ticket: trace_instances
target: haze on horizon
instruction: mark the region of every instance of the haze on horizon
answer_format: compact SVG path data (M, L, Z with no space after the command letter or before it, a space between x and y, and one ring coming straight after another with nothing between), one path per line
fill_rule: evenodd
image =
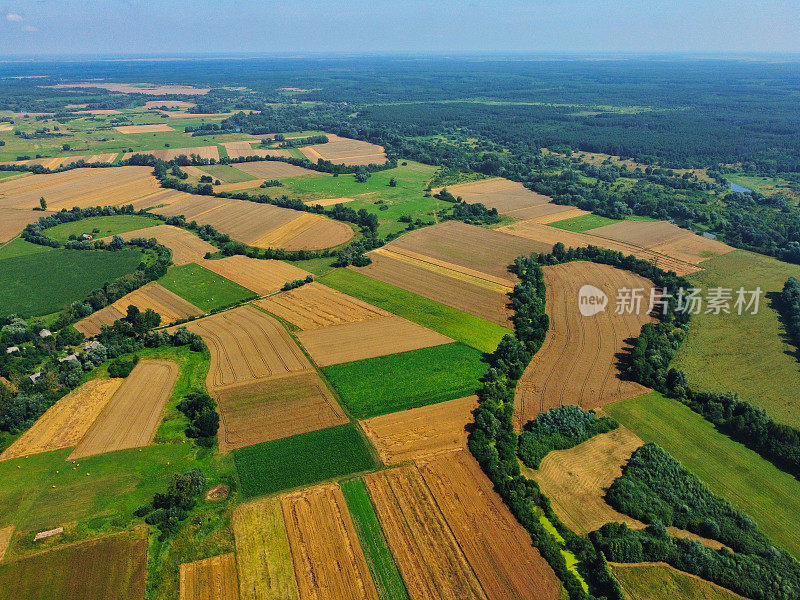
M556 3L545 0L491 2L485 0L432 2L412 0L400 3L383 0L353 0L345 4L328 0L265 1L253 0L223 0L214 2L193 0L108 0L102 3L71 0L33 0L0 5L0 46L5 57L96 55L154 55L252 53L410 53L702 53L723 54L800 53L800 2L789 0L716 1L692 0L653 1L565 0Z

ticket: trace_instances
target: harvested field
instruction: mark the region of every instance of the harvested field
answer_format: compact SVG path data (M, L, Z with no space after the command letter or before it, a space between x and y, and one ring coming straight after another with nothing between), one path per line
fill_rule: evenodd
M260 139L255 139L251 140L226 142L221 143L225 148L230 158L240 158L250 156L258 156L262 157L273 156L284 157L288 158L292 156L289 151L284 149L271 149L253 148L252 145L260 143ZM286 163L274 163L277 164L288 164Z
M312 330L331 326L364 321L390 315L390 313L315 281L294 289L256 301L255 304L297 326L303 330Z
M493 600L509 598L527 599L531 598L556 600L560 597L561 583L549 565L533 546L530 535L513 516L469 451L459 451L440 455L419 465L422 474L455 537L488 597Z
M317 205L325 207L332 206L339 204L345 204L354 201L354 198L344 197L339 198L331 198L305 201L304 203L308 206L313 206Z
M701 269L696 265L643 248L593 235L596 230L592 230L592 234L571 232L528 220L517 222L500 228L496 231L509 233L532 241L535 246L534 251L551 253L553 246L560 241L567 247L582 247L593 245L621 252L626 255L633 255L640 259L652 262L658 267L664 270L673 270L679 275L687 275ZM630 222L630 224L638 224L641 222Z
M239 600L239 586L234 553L229 553L210 558L180 565L180 600Z
M135 530L59 547L19 559L0 564L0 600L93 600L97 599L140 600L144 599L147 556L147 527L140 527Z
M341 489L335 484L326 484L283 496L281 500L301 600L371 600L379 600Z
M486 595L464 555L431 493L416 466L411 465L367 475L364 479L383 530L404 581L410 597L414 600L444 600L487 599Z
M422 326L397 316L392 315L368 320L331 326L297 333L297 337L316 364L321 367L414 350L450 343L452 339Z
M448 192L456 197L460 197L469 204L482 203L488 208L496 208L500 213L511 214L517 210L550 203L550 198L532 191L528 189L520 183L501 178L491 178L447 187ZM521 216L517 218L526 218Z
M28 224L36 222L39 218L48 216L53 213L49 211L36 211L24 209L0 208L0 244L6 242L19 235Z
M163 123L158 123L156 124L132 125L112 127L117 131L124 134L145 133L175 131L175 129Z
M188 231L169 225L158 225L154 227L132 231L120 234L126 241L135 238L155 238L161 244L168 247L172 252L172 260L175 265L181 265L194 262L198 262L209 252L213 253L217 251L216 247Z
M211 363L207 379L208 390L216 390L236 384L251 383L279 376L309 371L312 366L280 323L265 313L251 306L244 306L187 323L188 329L202 336L211 353Z
M288 539L279 498L274 497L248 504L240 505L234 510L231 522L235 538L236 552L236 560L239 577L241 600L300 600L291 559Z
M507 214L510 216L539 223L545 224L586 215L591 213L587 211L573 207L548 203L525 209L520 209Z
M289 222L277 227L260 238L249 243L254 246L264 248L281 248L287 250L310 250L333 247L345 243L353 237L353 229L344 222L333 220L321 215L304 212Z
M235 165L235 168L246 173L251 175L256 178L265 180L286 178L307 175L319 176L323 173L280 161L261 161L259 162L240 163Z
M161 107L177 109L187 109L196 106L195 103L177 100L156 100L154 101L149 101L145 102L144 107L149 109L152 108L161 108Z
M27 177L0 182L0 208L39 208L40 198L44 197L50 210L70 209L76 206L82 207L131 204L136 200L163 191L154 177L150 167L131 166L105 169L83 168L52 174L32 175Z
M648 390L636 382L620 379L618 354L623 351L626 339L638 336L643 325L654 320L648 313L649 293L653 282L635 274L608 266L585 262L573 262L543 268L546 287L546 311L550 319L550 327L544 343L525 371L516 389L515 400L516 406L515 417L517 428L521 427L539 413L564 404L573 404L589 409L643 394ZM608 297L608 305L604 311L592 316L581 316L578 305L579 290L584 285L592 285L602 290ZM643 288L645 297L639 314L617 314L614 305L618 289L625 288Z
M202 310L155 282L151 282L126 295L110 305L96 312L75 324L76 329L89 338L99 334L103 325L110 325L127 314L127 306L132 305L138 307L142 313L149 308L161 315L161 325L167 325L177 320L203 314Z
M199 263L205 268L247 288L260 295L266 295L279 291L286 282L298 279L305 279L310 273L283 261L255 259L239 255L216 260L205 260Z
M151 155L158 159L166 161L172 160L182 155L189 157L195 155L202 159L209 159L220 160L218 148L215 144L214 146L179 148L167 148L156 150L143 150L135 152L128 152L124 153L122 159L126 160L136 154L143 155ZM168 127L166 124L162 126Z
M462 267L509 282L512 287L516 282L516 277L507 271L509 267L519 255L527 255L533 252L550 252L554 243L550 244L534 241L498 230L492 230L455 221L448 221L413 231L388 244L386 248L395 252L410 251L440 261Z
M13 535L15 528L14 526L8 526L0 528L0 561L2 561L6 551L10 544L11 539Z
M467 442L466 426L473 421L472 413L478 406L477 396L472 396L376 417L359 422L377 450L383 462L387 464L396 464L445 452L466 448Z
M6 460L69 447L77 445L103 410L123 382L123 379L108 378L110 379L95 379L88 381L59 400L40 417L28 430L0 455L0 460Z
M179 375L179 367L174 363L165 361L143 360L133 370L107 404L68 458L73 459L120 450L145 446L149 444L161 420L161 415Z
M164 95L206 95L210 90L210 88L199 88L191 86L179 85L154 85L143 83L139 84L123 83L85 82L80 83L60 84L48 86L42 86L56 89L69 88L95 88L104 89L115 92L126 93L136 93L159 96Z
M609 563L610 570L621 586L627 597L631 600L662 600L666 598L672 598L684 600L745 600L744 598L722 587L693 575L678 570L665 563L641 563L629 564Z
M258 383L229 387L217 392L217 398L221 421L219 436L220 451L227 451L347 423L347 417L325 384L314 371L304 373L269 379Z
M511 314L508 295L511 288L460 273L460 272L417 260L410 260L400 253L374 251L369 254L373 264L355 270L361 273L427 298L504 326L508 326Z
M118 155L117 151L112 153L86 155L68 156L64 156L52 158L42 158L19 161L12 161L6 164L40 165L46 168L54 170L62 166L68 165L82 160L87 163L112 163Z
M337 164L357 165L384 164L387 160L384 149L380 146L359 140L345 138L332 134L326 134L328 138L328 143L311 145L299 149L311 162L316 163L321 158Z

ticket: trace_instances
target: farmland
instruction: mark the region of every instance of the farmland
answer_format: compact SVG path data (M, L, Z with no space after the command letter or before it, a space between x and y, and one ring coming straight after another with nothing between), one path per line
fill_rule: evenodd
M234 554L226 554L181 565L180 570L180 600L239 600L239 587Z
M315 164L318 159L328 160L334 163L354 165L383 164L387 160L382 147L359 140L344 138L336 135L328 134L328 142L323 144L317 144L304 147L299 151Z
M453 196L460 197L469 204L482 203L488 208L496 208L500 213L524 219L529 218L526 211L532 207L542 205L550 202L549 198L527 189L520 183L501 178L492 178L447 187L447 189Z
M642 394L647 390L637 383L621 378L617 356L624 348L626 339L638 336L642 326L652 320L645 306L631 314L619 314L611 305L619 289L624 287L648 290L653 286L650 281L632 273L604 265L585 262L572 262L543 268L546 285L546 311L550 318L550 329L542 347L527 367L517 387L515 398L517 427L521 427L539 413L563 404L576 404L585 409L595 408L616 400L628 398ZM602 289L609 299L609 304L604 311L592 316L584 316L579 312L577 301L580 288L586 284Z
M349 269L345 270L340 269L329 273L322 278L322 283L379 308L396 314L484 352L493 352L500 341L510 330L497 324L378 280Z
M102 217L90 217L79 221L63 223L47 229L43 232L48 236L62 243L66 242L72 234L79 238L85 233L97 238L107 237L135 230L139 230L159 225L161 221L148 217L133 215L117 215ZM146 234L141 237L150 237Z
M267 295L279 291L285 282L297 279L304 279L309 273L290 264L275 260L263 260L237 255L220 259L201 261L203 267L244 287L260 295Z
M611 564L611 571L631 600L660 600L664 598L680 598L684 600L742 600L742 597L716 585L677 570L665 564Z
M0 208L0 244L8 241L19 235L28 224L36 222L42 217L48 216L53 213L46 211L36 211L28 209Z
M616 220L607 218L600 215L588 214L566 217L563 219L547 223L553 227L564 230L579 233L619 222ZM536 222L542 223L541 219Z
M463 397L472 394L478 386L478 380L484 374L486 367L479 352L463 344L453 343L413 351L325 367L323 372L337 390L352 413L360 419Z
M213 253L217 251L216 247L187 231L173 226L155 224L155 226L144 229L138 229L120 234L123 239L128 240L134 238L154 238L161 244L169 248L172 252L172 260L175 265L181 265L192 262L199 262L207 252Z
M158 283L163 287L205 311L210 311L232 305L256 297L255 293L244 287L195 263L187 263L182 265L171 267Z
M125 248L116 252L56 249L51 251L0 259L0 316L15 314L25 317L49 314L60 310L73 301L84 299L89 293L106 283L134 271L139 264L142 256L140 250Z
M375 460L361 435L352 425L342 425L240 449L233 452L241 483L242 494L247 498L302 486L353 473L369 470L375 466Z
M712 490L752 517L766 534L794 556L800 555L800 538L796 521L799 513L800 482L787 473L781 471L755 453L715 430L709 422L676 401L668 399L654 392L640 397L607 406L603 410L646 442L655 442L670 453L688 469L694 473Z

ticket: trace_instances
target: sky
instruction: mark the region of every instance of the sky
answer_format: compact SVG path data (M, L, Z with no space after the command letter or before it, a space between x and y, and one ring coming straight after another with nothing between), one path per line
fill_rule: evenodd
M329 53L367 54L528 53L800 53L800 0L614 0L490 0L393 0L27 0L3 4L0 0L0 56L43 55L66 57L73 55L157 55L251 53L306 54Z

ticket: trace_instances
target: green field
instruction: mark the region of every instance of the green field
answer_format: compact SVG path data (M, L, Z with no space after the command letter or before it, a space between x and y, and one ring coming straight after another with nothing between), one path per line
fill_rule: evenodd
M235 450L232 454L238 471L243 497L251 497L269 494L283 490L303 486L353 473L370 470L376 466L376 461L366 441L351 423Z
M21 256L40 253L53 250L52 247L31 243L21 238L16 238L3 245L0 249L0 260L17 256Z
M748 175L744 173L724 174L724 176L728 181L739 185L764 195L769 196L777 193L781 193L796 200L800 194L796 191L797 187L793 190L789 181L779 177L767 177L755 175Z
M738 316L733 309L729 315L700 314L693 316L688 335L672 365L686 372L690 385L705 391L735 391L742 399L765 409L775 420L800 427L800 400L796 391L800 388L800 370L795 347L786 340L785 329L773 304L774 298L790 275L800 277L800 266L792 265L764 256L740 250L702 262L704 270L689 276L692 283L704 289L721 286L738 290L741 286L750 291L759 286L768 297L762 296L758 314Z
M443 334L483 352L490 353L494 351L504 336L511 333L510 329L501 326L495 323L450 307L349 269L337 269L320 278L324 284Z
M159 284L185 299L204 311L210 311L223 308L258 296L252 291L194 263L170 267L166 274L159 280Z
M89 293L121 276L135 271L143 255L138 249L124 248L118 252L60 249L0 259L0 317L15 314L25 317L46 315L60 310L74 301L83 300Z
M260 185L260 180L247 173L228 165L216 164L218 165L207 165L200 167L202 171L207 173L216 179L219 179L221 183L236 183L253 180L254 186Z
M741 596L694 576L682 572L668 566L656 565L630 565L618 566L614 565L610 568L614 576L620 583L629 600L662 600L666 598L685 600L742 600Z
M335 257L325 257L320 258L296 261L287 261L288 263L313 274L317 277L320 277L325 274L334 269L333 264L336 260Z
M664 448L705 483L709 489L752 517L765 534L796 557L800 557L800 481L780 470L754 452L717 431L709 422L680 403L653 392L643 396L603 407L604 411L646 441L653 442Z
M392 554L389 548L363 480L356 478L339 483L350 513L380 600L408 600L409 596Z
M553 222L548 224L549 226L573 232L584 232L595 228L620 222L619 220L609 218L594 214L588 214Z
M147 543L146 529L141 528L132 532L110 536L37 554L21 560L0 564L0 600L35 600L60 599L71 600L113 598L117 600L138 600L142 598L145 586Z
M162 221L149 217L134 215L117 215L113 216L91 217L78 221L60 224L44 230L44 234L64 244L72 234L79 237L83 234L90 234L96 239L163 224Z
M487 366L482 359L482 354L470 347L457 342L433 347L325 367L322 371L334 386L354 416L361 419L473 395L479 386L479 379L485 374Z

